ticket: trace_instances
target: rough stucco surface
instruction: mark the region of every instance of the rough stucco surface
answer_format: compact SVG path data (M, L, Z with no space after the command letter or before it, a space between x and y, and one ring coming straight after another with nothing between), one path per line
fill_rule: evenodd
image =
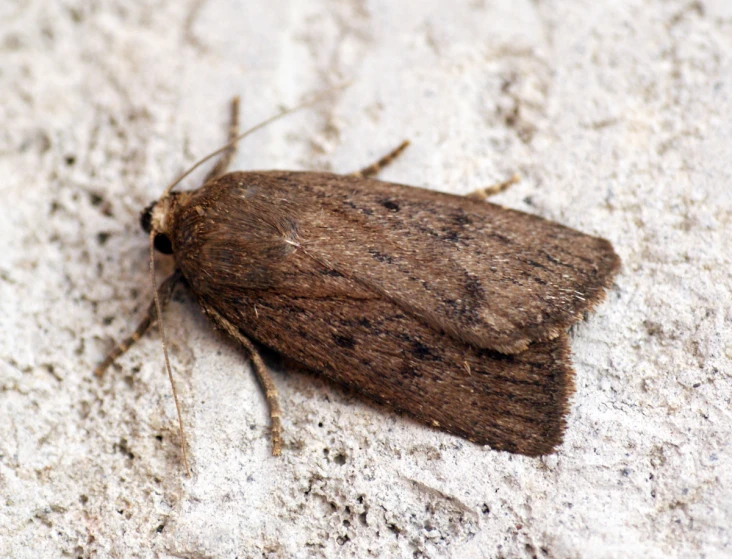
M0 557L601 557L727 557L732 555L732 281L732 7L726 0L577 2L555 0L387 1L100 0L51 2L10 0L0 3L0 240ZM408 136L414 144L381 178L460 193L521 173L523 180L495 201L611 239L625 264L605 303L571 332L577 384L565 443L556 455L536 460L481 448L361 402L345 391L271 361L284 412L285 448L281 458L271 458L266 405L242 353L211 330L188 293L177 294L166 315L172 360L182 399L194 476L183 477L174 410L156 333L141 342L99 381L91 372L113 343L136 325L150 299L145 236L139 231L138 214L178 172L224 139L227 102L235 93L242 96L244 124L254 123L307 96L348 79L354 83L318 106L261 131L241 145L235 168L358 169Z

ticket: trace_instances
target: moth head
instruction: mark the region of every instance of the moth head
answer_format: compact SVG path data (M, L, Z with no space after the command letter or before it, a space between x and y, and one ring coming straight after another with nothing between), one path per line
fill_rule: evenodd
M164 254L172 254L173 250L172 243L169 236L170 230L170 216L174 201L172 195L166 196L157 201L152 203L141 213L140 222L142 229L149 234L153 231L155 232L154 245L155 249Z

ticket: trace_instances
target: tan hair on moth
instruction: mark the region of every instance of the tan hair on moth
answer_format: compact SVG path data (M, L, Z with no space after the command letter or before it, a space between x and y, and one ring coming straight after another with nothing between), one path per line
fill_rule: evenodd
M372 165L347 176L321 172L261 171L225 173L238 140L272 121L313 102L307 103L271 118L238 136L238 99L233 100L229 144L200 161L168 187L161 198L142 213L141 222L150 239L150 272L155 286L153 248L175 258L175 272L154 291L154 300L136 331L113 350L95 372L99 375L144 334L153 322L159 323L168 375L174 392L185 468L189 471L182 421L165 342L161 314L176 284L186 283L213 324L247 350L269 406L273 455L281 454L281 420L277 391L254 341L361 394L438 429L495 449L532 456L550 454L562 441L570 397L574 388L567 329L602 299L621 263L609 242L539 217L485 202L486 197L506 189L516 178L464 197L371 179L407 147L407 141ZM221 157L198 190L171 193L174 186L203 162L220 153Z

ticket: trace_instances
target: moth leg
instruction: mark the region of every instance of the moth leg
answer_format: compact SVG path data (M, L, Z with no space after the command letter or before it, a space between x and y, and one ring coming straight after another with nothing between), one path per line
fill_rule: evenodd
M156 320L156 307L153 300L149 306L145 316L131 335L115 347L111 351L100 365L95 369L94 373L97 377L101 377L109 366L117 359L127 351L138 341L139 341L149 328ZM177 270L158 287L158 292L161 308L163 310L169 301L175 286L182 277L181 271Z
M224 151L214 167L210 170L205 179L203 184L215 179L224 174L233 158L236 151L236 144L230 146ZM232 99L231 106L231 111L228 142L233 142L238 135L239 105L239 97L237 96Z
M239 331L237 327L222 316L214 309L207 305L203 305L206 314L211 317L218 326L243 346L249 353L258 379L263 389L269 407L270 413L272 448L272 455L278 457L281 453L281 435L282 431L281 420L281 411L279 403L277 389L259 353L253 343Z
M405 140L396 148L380 159L376 162L358 171L350 174L352 176L362 178L367 178L375 175L390 163L404 151L409 144L409 140Z
M518 174L514 174L511 178L503 182L487 187L479 189L465 195L466 197L477 200L483 201L490 197L500 193L506 190L511 186L521 180Z

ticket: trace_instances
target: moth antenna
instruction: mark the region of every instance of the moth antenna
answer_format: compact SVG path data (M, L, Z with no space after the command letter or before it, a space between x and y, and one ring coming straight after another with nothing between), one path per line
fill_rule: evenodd
M283 111L278 114L268 118L245 131L237 136L225 145L202 158L167 186L161 198L163 198L170 194L173 188L202 164L224 151L242 139L256 131L288 115L315 104L334 91L344 89L349 86L351 82L347 82L325 90L310 100Z
M162 314L162 310L158 294L155 270L154 257L154 240L157 233L154 228L151 228L149 240L150 268L150 277L153 289L153 294L157 315L157 319L165 361L166 369L172 389L178 420L182 457L187 476L190 477L190 471L187 458L187 448L180 406L176 388L173 378L171 365L170 365Z

